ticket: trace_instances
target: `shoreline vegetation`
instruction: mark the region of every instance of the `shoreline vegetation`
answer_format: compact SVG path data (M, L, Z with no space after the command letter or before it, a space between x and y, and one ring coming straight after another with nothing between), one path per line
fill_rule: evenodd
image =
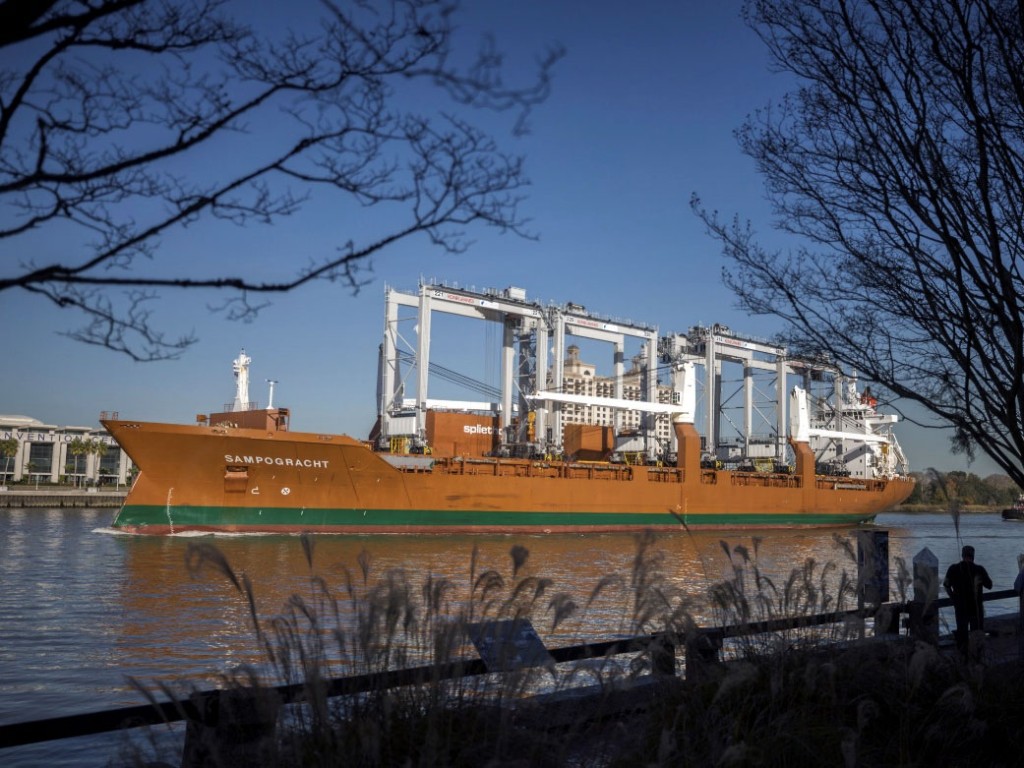
M185 565L192 577L219 580L239 600L266 662L224 675L221 687L270 720L269 728L231 727L222 718L216 729L189 728L182 765L245 764L389 766L586 766L614 768L681 765L751 766L1011 765L1024 750L1024 732L1016 722L1024 700L1024 668L1018 663L987 667L978 656L966 660L923 642L875 639L864 620L743 637L722 651L727 662L710 664L690 678L657 674L656 651L563 664L542 662L455 681L436 679L344 697L328 697L328 680L476 657L470 628L492 621L529 620L544 644L555 648L586 617L599 616L607 637L635 637L663 631L683 640L697 630L696 607L671 578L671 538L638 533L630 572L605 574L596 584L564 586L531 571L528 548L512 544L506 566L482 567L475 549L463 576L374 570L372 556L364 549L354 564L333 564L325 575L315 561L316 536L302 537L310 581L274 615L260 607L257 581L233 568L216 544L190 543ZM723 580L708 584L700 621L720 626L848 609L857 605L856 553L850 542L835 536L838 562L804 561L783 577L769 577L759 566L759 540L720 545L729 566ZM148 700L188 700L195 687L133 680ZM268 687L283 683L303 685L304 704L280 707L268 701ZM134 742L121 754L126 765L179 764ZM906 601L912 582L905 563L895 558L895 591ZM239 733L258 734L240 745Z
M889 511L907 514L949 514L951 510L949 505L915 504L905 503ZM958 508L958 514L982 514L999 513L1006 505L965 505Z

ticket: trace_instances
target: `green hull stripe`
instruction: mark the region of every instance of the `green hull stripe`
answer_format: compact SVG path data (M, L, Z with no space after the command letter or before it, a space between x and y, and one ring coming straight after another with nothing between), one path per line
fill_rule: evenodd
M475 527L525 529L555 527L616 527L677 526L683 523L687 526L741 526L832 525L855 524L872 519L875 514L757 513L717 513L689 514L677 517L668 513L617 513L571 512L567 513L421 510L379 510L209 507L175 506L168 511L164 506L126 505L115 518L114 527L129 528L153 526L256 529L285 527L334 528L348 529L394 527L471 528Z

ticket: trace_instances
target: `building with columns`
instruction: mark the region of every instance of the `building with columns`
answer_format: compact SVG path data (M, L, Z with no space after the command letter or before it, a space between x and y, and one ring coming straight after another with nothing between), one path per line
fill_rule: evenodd
M0 415L0 486L23 482L77 486L125 486L133 474L133 466L127 455L104 429L96 427L50 425L31 417L15 415Z

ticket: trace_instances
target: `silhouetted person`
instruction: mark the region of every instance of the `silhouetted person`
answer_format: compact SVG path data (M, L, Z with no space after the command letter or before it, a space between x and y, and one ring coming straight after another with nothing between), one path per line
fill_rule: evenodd
M982 589L992 589L992 582L985 568L974 563L974 547L967 545L962 548L962 560L950 566L946 573L943 585L948 595L952 598L955 612L956 628L954 635L958 650L967 655L969 634L971 630L983 630L984 614L982 598Z

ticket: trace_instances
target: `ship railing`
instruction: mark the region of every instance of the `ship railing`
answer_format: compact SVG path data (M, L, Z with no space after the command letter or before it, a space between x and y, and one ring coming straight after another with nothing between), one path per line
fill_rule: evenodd
M653 482L682 483L684 478L684 470L674 467L650 467L647 471L647 478L649 482Z
M263 410L258 401L249 401L236 406L234 402L224 404L222 412L226 413L233 412L243 412Z
M758 487L796 488L800 487L800 478L792 474L784 473L742 472L731 472L730 477L731 484L735 486Z
M673 467L645 467L639 468L625 464L598 462L584 462L510 461L501 460L457 458L438 462L443 470L451 474L491 475L502 476L621 481L632 481L638 469L646 469L648 481L680 483L683 478L683 470Z
M939 609L952 607L952 599L945 598L922 602L886 602L861 608L719 626L695 628L684 634L665 632L544 650L554 663L570 663L629 654L646 654L653 679L671 679L677 675L676 657L681 650L684 656L684 677L697 680L713 665L722 664L725 641L796 630L809 631L828 625L873 622L875 639L922 641L937 645L940 650L953 650L952 638L937 636ZM265 723L241 722L238 729L226 728L225 720L232 711L244 710L250 718L255 707L236 707L239 697L270 694L278 705L305 703L309 688L301 683L254 689L221 689L193 692L188 699L162 702L0 725L0 749L146 726L187 722L183 768L193 768L188 759L190 739L210 738L210 733L230 734L230 744L221 744L220 756L224 758L224 748L240 750L236 764L243 764L248 744L239 736L242 731L265 737L268 728L271 735L277 721ZM363 695L372 692L510 671L493 669L484 658L471 658L450 662L337 678L320 683L327 698ZM999 632L1017 637L1009 652L1019 660L1024 658L1024 599L1011 589L983 594L983 602L1013 600L1017 615L992 616L986 623L989 628L999 623Z
M887 486L887 481L866 478L846 477L833 477L817 475L816 480L816 486L823 490L843 490L873 492L883 492Z
M702 468L700 474L700 481L702 484L713 485L718 485L718 479L719 471L715 469L706 469Z
M485 457L439 457L434 460L432 470L448 474L523 477L534 477L628 481L633 479L635 468L627 465L597 462L571 462L516 460L509 460Z
M801 478L795 474L778 472L771 473L765 472L756 472L702 468L700 476L700 483L707 485L715 485L726 482L733 486L772 488L799 488L801 484Z

